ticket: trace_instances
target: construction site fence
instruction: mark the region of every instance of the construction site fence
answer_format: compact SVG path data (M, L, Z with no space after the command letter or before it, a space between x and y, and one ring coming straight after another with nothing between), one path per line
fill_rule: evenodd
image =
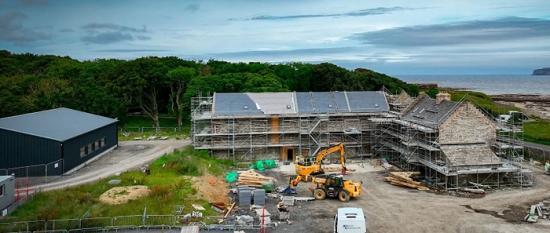
M184 127L121 127L120 129L121 133L164 133L162 132L169 133L180 133L184 132Z
M6 168L0 169L0 175L13 176L16 178L16 189L21 189L26 188L40 184L48 183L56 180L61 177L62 168L64 160L62 159L45 164L41 164L26 166L10 168Z
M132 215L130 216L102 217L71 219L41 220L34 221L4 222L0 221L0 232L30 232L35 233L74 232L107 232L125 230L154 229L176 229L184 226L197 225L202 229L215 230L242 230L259 229L262 227L258 224L245 225L229 224L208 224L220 222L222 218L217 216L211 217L204 217L197 220L201 221L183 222L184 215ZM263 226L267 228L273 227L273 225L269 224Z

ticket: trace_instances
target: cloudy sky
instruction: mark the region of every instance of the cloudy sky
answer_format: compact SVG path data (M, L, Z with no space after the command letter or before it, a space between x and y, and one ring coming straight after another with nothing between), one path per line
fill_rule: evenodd
M19 53L26 52L45 54L67 55L77 59L114 58L129 59L142 56L164 56L173 55L188 59L242 61L282 62L295 61L317 63L327 61L349 68L364 67L391 74L528 74L535 68L550 66L550 2L546 0L463 0L459 1L383 0L356 1L350 0L270 0L260 1L256 0L148 1L119 0L115 1L19 0L0 0L0 48Z

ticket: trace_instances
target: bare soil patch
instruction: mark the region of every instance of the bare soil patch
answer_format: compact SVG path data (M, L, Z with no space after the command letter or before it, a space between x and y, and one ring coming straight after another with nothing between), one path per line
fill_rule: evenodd
M114 187L110 189L104 193L99 197L99 200L104 203L112 205L124 204L131 200L135 200L146 196L150 194L150 189L146 186L140 185L135 186L128 186Z
M228 195L229 191L228 189L228 185L222 178L210 175L205 175L198 177L193 177L192 179L193 183L193 187L197 190L202 199L204 199L211 203L220 204L225 206L229 206L229 199Z

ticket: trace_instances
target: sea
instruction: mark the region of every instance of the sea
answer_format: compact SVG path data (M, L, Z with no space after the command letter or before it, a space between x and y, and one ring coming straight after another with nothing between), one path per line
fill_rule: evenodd
M550 76L517 75L396 75L396 77L409 83L436 83L440 87L444 87L457 88L482 92L490 95L505 94L539 94L550 95Z

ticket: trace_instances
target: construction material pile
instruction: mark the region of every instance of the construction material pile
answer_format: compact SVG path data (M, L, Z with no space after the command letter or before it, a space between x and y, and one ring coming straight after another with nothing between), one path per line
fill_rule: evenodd
M245 171L239 172L238 180L237 181L237 185L243 185L260 188L266 189L266 191L271 191L273 188L274 183L275 179L273 177L265 176L252 170L249 170Z
M406 187L421 190L428 190L430 189L423 184L421 182L415 181L411 177L411 176L415 176L421 174L418 172L391 172L390 171L389 176L385 177L386 181L390 182L390 184L398 186Z
M528 222L534 223L538 221L539 218L550 220L550 200L546 200L534 205L531 205L529 212L525 217L524 220Z

